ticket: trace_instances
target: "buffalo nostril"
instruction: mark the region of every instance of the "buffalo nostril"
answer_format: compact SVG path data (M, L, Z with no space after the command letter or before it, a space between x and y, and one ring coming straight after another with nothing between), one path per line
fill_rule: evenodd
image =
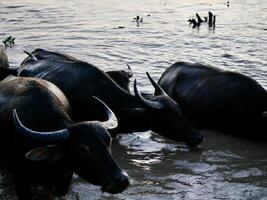
M127 174L122 172L117 172L110 177L109 185L107 187L107 192L111 193L112 194L119 193L126 189L130 184L129 178Z

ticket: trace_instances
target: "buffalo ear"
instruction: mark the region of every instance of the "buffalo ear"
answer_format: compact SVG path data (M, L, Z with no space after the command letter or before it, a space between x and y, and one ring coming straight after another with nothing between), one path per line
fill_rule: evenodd
M41 147L37 147L31 150L25 154L26 160L37 161L54 162L60 159L63 155L63 153L57 148L49 146L43 146Z
M266 117L267 119L267 111L266 111L262 113L264 117Z

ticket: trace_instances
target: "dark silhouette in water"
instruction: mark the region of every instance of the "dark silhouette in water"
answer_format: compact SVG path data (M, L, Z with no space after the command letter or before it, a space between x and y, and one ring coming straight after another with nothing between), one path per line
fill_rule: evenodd
M193 18L192 19L190 18L188 19L189 25L193 24L192 28L194 28L198 27L204 22L208 22L210 28L211 27L215 27L216 18L215 15L214 16L211 12L207 13L209 14L209 17L204 17L204 20L202 19L198 13L196 13L197 20Z
M183 62L178 62L167 68L157 83L165 90L168 95L178 102L187 118L195 127L206 129L212 129L226 132L236 136L248 139L262 141L267 141L267 120L266 116L267 112L267 91L255 80L240 73L222 70L217 68L196 63L194 64Z
M213 15L212 12L208 12L208 21L209 27L213 27L212 26Z
M154 88L157 94L148 99L144 98L139 92L137 88L137 81L134 82L134 95L128 92L112 80L109 75L98 68L88 63L81 61L70 56L54 52L51 52L40 49L36 49L23 61L18 73L21 76L27 76L43 78L57 85L65 94L70 102L72 109L73 119L103 119L103 114L90 98L92 96L96 96L102 99L109 105L116 115L118 119L119 125L117 129L113 133L137 132L138 131L151 130L160 134L163 136L173 140L186 142L190 146L195 146L199 144L203 141L203 136L188 123L179 109L179 105L167 95L147 73L148 78Z
M199 15L200 14L196 13L197 21L198 19L198 24L201 24L203 21Z
M15 39L17 39L11 36L8 37L2 41L5 46L5 48L11 47L10 48L14 46L15 44Z
M200 25L196 20L192 18L193 19L189 19L188 21L190 26L190 24L193 24L193 27L191 28L199 27Z
M133 21L139 23L143 22L143 18L139 17L141 16L137 16L133 18Z
M196 13L197 20L196 20L193 18L188 20L188 22L191 22L188 24L193 24L193 28L198 27L200 26L203 21L199 15L200 14Z

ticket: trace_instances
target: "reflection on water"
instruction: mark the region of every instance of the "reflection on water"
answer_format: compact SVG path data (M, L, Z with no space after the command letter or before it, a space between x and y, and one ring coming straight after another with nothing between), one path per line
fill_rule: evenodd
M42 48L64 52L91 63L106 70L125 69L127 63L131 65L135 76L139 81L142 91L151 93L151 87L144 72L148 70L154 78L158 79L165 68L178 61L200 62L206 64L211 64L222 68L241 72L255 78L267 89L267 48L266 28L267 24L267 2L260 0L244 0L230 1L230 7L225 6L227 1L221 0L198 1L194 0L189 1L171 0L164 1L156 0L143 1L109 0L94 1L54 0L43 1L35 0L18 0L8 1L0 0L0 40L10 35L15 36L17 45L7 52L12 66L18 66L25 56L21 50L32 50L36 48ZM99 188L86 183L75 176L71 189L68 195L68 199L92 200L97 199L150 200L171 200L182 199L187 200L220 199L244 200L248 199L267 200L267 159L266 144L258 144L234 138L218 133L207 131L202 131L207 139L199 150L190 150L183 144L179 144L161 137L149 131L142 133L125 134L118 136L114 142L112 152L122 167L131 177L132 185L124 193L116 195L102 194ZM196 11L202 16L206 16L209 10L217 15L215 31L209 30L207 26L203 25L198 30L188 27L188 18L195 17ZM12 177L3 172L0 178L0 199L15 199L12 183ZM138 25L131 20L138 15L143 18L143 22ZM47 199L42 189L37 188L38 194L38 199Z
M267 170L266 148L266 144L257 144L223 135L219 133L204 131L203 134L208 138L200 150L196 151L189 150L185 146L176 144L170 141L165 141L155 135L156 139L148 138L148 144L153 144L155 150L152 153L150 145L146 145L142 138L129 140L127 145L123 139L121 144L125 145L126 149L133 149L138 156L139 160L146 160L141 164L130 158L132 164L142 170L138 173L144 178L140 180L139 184L144 184L144 188L141 191L145 189L148 193L142 194L140 198L131 197L130 199L143 199L150 198L151 194L157 194L154 199L160 198L173 199L262 199L267 195L266 169ZM140 188L134 184L131 188L137 188L138 193ZM129 156L135 157L133 154ZM218 136L220 139L218 142Z

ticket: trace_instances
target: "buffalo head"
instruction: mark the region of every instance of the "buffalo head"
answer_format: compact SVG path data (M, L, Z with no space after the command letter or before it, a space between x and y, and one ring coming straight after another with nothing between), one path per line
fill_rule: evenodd
M26 153L26 158L35 161L47 161L52 162L61 160L66 162L69 168L90 183L101 186L102 191L106 191L112 194L122 192L129 184L129 178L120 168L112 156L110 151L112 139L107 130L110 129L116 128L117 124L117 119L111 110L103 102L98 99L99 101L105 109L108 115L108 120L104 122L95 121L87 122L83 122L72 125L67 128L58 131L46 132L40 132L34 131L24 126L20 120L15 109L13 112L13 116L16 127L19 133L38 141L49 145L35 148ZM51 144L57 144L52 147L51 149Z
M128 68L127 72L126 70L122 70L108 71L106 72L119 86L129 92L130 92L129 86L130 80L130 79L133 75L133 73L131 68L127 63Z
M151 77L148 72L147 74L148 78L155 89L155 95L148 98L150 99L145 98L141 95L137 89L137 84L135 79L134 86L134 92L137 98L143 103L146 108L146 114L147 120L150 125L151 129L156 132L167 138L177 141L186 142L189 146L193 147L198 145L203 141L203 137L187 120L184 116L179 105L172 98L167 95L164 91Z

